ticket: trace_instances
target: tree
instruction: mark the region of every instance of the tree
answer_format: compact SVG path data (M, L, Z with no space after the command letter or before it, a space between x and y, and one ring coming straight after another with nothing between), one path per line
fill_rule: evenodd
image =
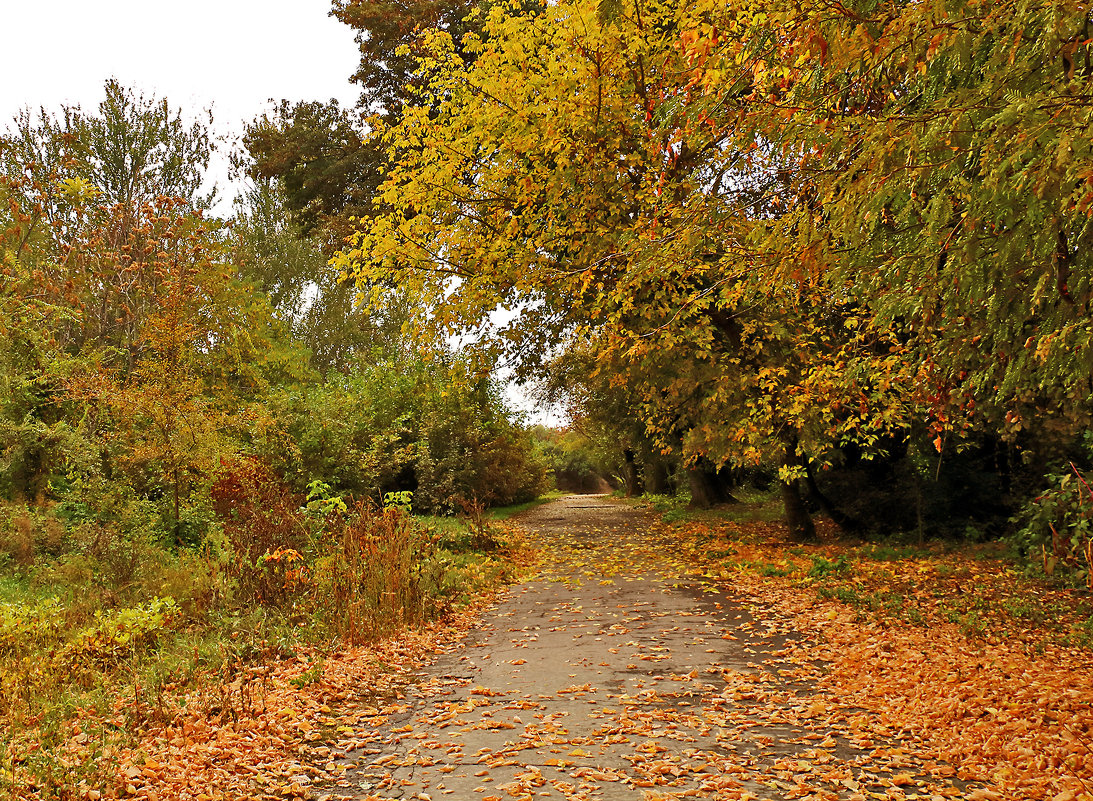
M241 281L213 227L188 211L182 202L163 199L132 211L115 205L106 220L124 219L129 231L129 246L119 253L108 240L92 231L69 252L72 263L94 265L97 273L109 278L120 275L141 288L142 314L127 321L128 334L121 348L108 339L79 339L72 366L63 383L68 395L81 404L87 433L100 441L104 471L120 475L146 496L168 495L174 535L181 540L181 511L195 489L208 481L219 459L236 451L254 430L272 425L262 401L270 385L300 380L302 357L285 339L285 330L274 318L267 300Z
M472 12L479 4L463 0L414 0L401 4L366 2L359 0L334 0L332 14L355 31L361 52L360 66L353 78L363 89L356 111L342 110L336 101L282 101L276 111L257 120L248 127L244 141L252 161L247 170L256 178L276 178L282 183L287 204L306 236L318 236L328 253L339 249L353 229L352 218L371 216L378 186L382 183L384 158L365 118L375 114L392 123L400 119L404 107L416 95L413 87L427 82L429 70L421 60L423 38L431 31L446 31L457 44L478 22Z
M234 261L241 269L243 276L265 292L284 323L289 326L295 339L310 350L311 366L325 378L333 371L350 373L364 360L399 361L409 356L413 347L402 331L412 312L408 299L394 292L389 293L383 306L371 308L360 300L357 288L328 263L319 243L302 235L300 227L292 220L278 182L264 181L254 185L238 203L231 231Z
M207 134L182 127L165 102L146 101L110 83L99 119L66 108L63 123L43 111L41 126L23 125L20 134L3 142L9 174L0 183L5 202L0 250L3 256L6 321L37 324L25 333L5 324L2 328L6 391L2 427L11 495L43 498L39 488L63 472L126 483L148 498L171 498L167 517L179 538L182 507L219 458L242 445L249 430L268 425L260 400L268 385L300 378L299 356L287 345L265 297L243 283L224 246L222 225L203 221L196 196ZM54 162L34 161L34 153L58 156Z
M65 466L83 466L94 459L94 448L71 423L58 380L68 370L68 360L52 334L55 326L71 314L51 296L37 290L33 278L40 253L33 235L39 209L24 207L22 190L27 178L14 181L0 178L0 494L21 501L44 503L51 477Z
M853 383L860 377L841 368L859 350L900 348L888 333L858 329L849 296L823 272L807 269L818 258L803 259L805 268L771 282L772 233L791 187L781 175L783 157L747 127L694 124L686 53L679 46L681 10L658 3L606 16L592 3L567 2L537 12L486 11L482 37L469 35L462 44L475 60L468 64L445 33L430 36L431 81L398 125L384 132L391 162L382 196L386 211L366 225L339 261L345 270L381 293L384 280L411 287L436 306L441 327L478 330L496 306L521 309L520 319L501 336L531 369L557 343L585 340L641 399L641 416L659 448L678 452L689 463L755 463L776 453L795 537L811 535L799 488L809 458L825 458L844 437L868 442L903 422L899 380ZM720 101L731 110L736 102L730 94Z
M738 85L749 94L748 123L798 163L797 186L812 198L811 209L800 203L779 233L827 250L823 265L853 298L867 327L897 331L905 347L905 371L921 389L916 404L939 434L985 425L1002 427L1011 437L1038 418L1070 433L1089 426L1090 324L1090 173L1093 157L1085 131L1090 121L1090 14L1069 2L1016 2L990 6L887 3L837 14L820 2L773 10L746 5L729 10L711 3L694 5L686 43L694 68L690 78L706 100L695 108L720 127L735 120L717 99ZM806 214L820 225L803 226Z
M337 249L350 229L350 219L369 215L376 187L382 180L380 169L382 162L375 145L369 141L363 115L341 109L336 101L325 102L300 102L293 105L283 100L274 113L262 116L247 127L244 140L252 161L247 170L258 181L278 180L283 192L285 206L299 226L302 236L316 236L328 252Z
M184 198L196 207L207 208L214 196L198 194L216 142L210 132L211 112L206 121L185 122L181 110L171 108L167 101L146 96L111 79L104 84L105 99L99 104L97 115L87 113L77 106L63 106L59 116L41 108L36 120L27 109L16 118L15 132L3 137L3 166L9 176L25 174L34 180L38 192L45 192L48 200L58 200L59 181L76 176L96 188L104 205L120 204L133 209L160 196Z
M466 354L452 354L438 347L435 351L395 362L378 359L361 363L351 372L331 374L322 385L290 387L270 399L276 416L284 421L293 449L274 441L270 457L283 473L301 486L319 478L339 493L381 501L387 492L412 491L415 510L447 514L457 509L458 498L494 506L529 500L540 490L545 468L536 458L528 433L510 419L497 384Z
M458 43L469 29L469 12L477 6L468 0L414 0L401 4L367 2L363 0L334 0L333 15L357 32L357 42L361 51L360 67L352 78L362 86L361 106L395 120L399 117L402 107L413 98L412 87L422 74L419 47L422 32L434 30L445 31Z

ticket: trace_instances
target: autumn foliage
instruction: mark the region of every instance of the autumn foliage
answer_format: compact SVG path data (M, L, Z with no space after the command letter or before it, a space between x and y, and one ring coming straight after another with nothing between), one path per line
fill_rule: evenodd
M502 4L478 13L478 27L458 41L444 29L422 33L421 90L396 123L377 128L389 162L378 215L363 223L339 263L365 287L412 286L438 306L434 320L447 330L475 330L495 307L522 308L522 316L498 337L531 375L550 375L595 353L592 372L569 381L628 390L637 437L620 424L614 435L634 449L670 454L684 465L776 470L796 536L808 538L807 505L826 505L822 472L861 458L896 464L907 450L923 450L927 459L1000 441L1010 467L997 468L1010 487L1034 480L1011 465L1052 462L1074 445L1089 421L1089 308L1088 143L1088 14L1067 2L852 5L805 3L774 9L760 3L590 3L577 0L541 8ZM1011 511L1027 497L1019 491L1003 501ZM930 475L910 460L918 482Z

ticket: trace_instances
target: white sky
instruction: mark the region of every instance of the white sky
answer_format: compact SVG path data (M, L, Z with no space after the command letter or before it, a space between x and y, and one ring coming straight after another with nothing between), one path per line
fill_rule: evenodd
M21 108L57 110L65 103L93 111L101 100L103 84L108 77L191 112L212 106L217 133L238 136L243 125L271 107L270 100L326 100L334 96L346 107L355 104L359 91L349 80L360 59L352 30L329 16L330 0L190 0L182 4L145 0L34 0L5 4L0 57L0 127L7 128ZM226 166L222 161L213 167L218 182L225 182Z
M97 105L104 80L114 76L123 84L137 86L185 107L213 104L223 121L249 120L266 107L268 99L337 99L352 104L358 92L348 81L360 58L350 29L328 15L329 0L190 0L183 4L141 0L38 0L4 5L4 42L0 52L0 117L8 121L23 105L57 107L63 102Z

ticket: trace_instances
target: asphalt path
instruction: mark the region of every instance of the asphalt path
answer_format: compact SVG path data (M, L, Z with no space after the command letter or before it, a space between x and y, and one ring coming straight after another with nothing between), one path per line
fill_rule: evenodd
M547 555L537 576L508 589L461 648L441 656L408 686L403 699L388 705L382 724L342 760L348 767L338 798L485 801L544 799L620 801L680 798L740 799L938 797L905 793L919 773L913 762L900 759L898 746L825 725L823 711L832 701L815 687L816 665L806 663L807 641L778 610L759 606L730 586L706 584L674 556L669 535L648 514L603 496L570 496L532 510L520 522ZM873 756L881 744L889 747L881 765ZM949 787L942 797L960 797L960 788Z

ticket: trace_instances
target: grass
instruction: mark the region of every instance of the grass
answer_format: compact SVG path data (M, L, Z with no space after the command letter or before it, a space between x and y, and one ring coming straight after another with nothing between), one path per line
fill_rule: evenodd
M699 509L691 507L689 493L683 492L673 496L648 494L629 499L632 504L658 512L665 523L680 524L754 521L773 522L781 519L783 510L778 492L756 490L752 488L737 488L732 491L737 503L724 504L712 509Z
M486 514L490 519L499 521L508 519L529 510L566 496L568 493L557 490L551 490L532 500L523 503L489 509Z
M557 499L564 497L566 493L556 490L544 493L532 500L518 504L492 508L483 510L482 514L485 520L500 522ZM457 535L466 531L467 527L462 517L458 515L415 515L415 519L425 526L435 530L445 535Z

